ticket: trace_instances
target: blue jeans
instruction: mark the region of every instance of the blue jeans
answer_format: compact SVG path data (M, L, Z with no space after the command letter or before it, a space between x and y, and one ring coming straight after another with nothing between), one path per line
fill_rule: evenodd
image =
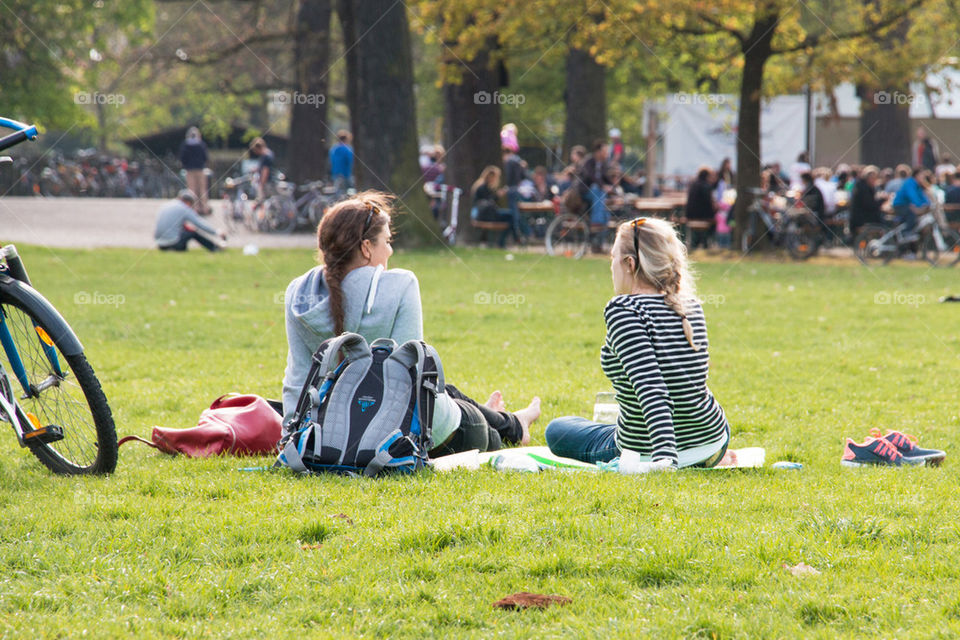
M621 455L615 441L617 424L599 424L580 417L567 416L555 419L548 424L545 433L547 443L552 453L559 456L576 459L587 463L608 462Z
M897 224L905 224L904 233L911 233L916 227L917 218L910 205L899 205L894 208Z
M605 203L607 194L599 185L592 185L587 195L587 203L589 206L591 224L601 224L605 225L610 220L611 214Z

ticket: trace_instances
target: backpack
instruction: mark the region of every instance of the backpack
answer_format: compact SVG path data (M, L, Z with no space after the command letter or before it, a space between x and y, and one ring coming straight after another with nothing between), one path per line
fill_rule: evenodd
M439 356L435 349L421 341L411 340L399 346L392 339L379 339L368 345L363 337L353 332L323 341L315 353L295 410L283 425L285 435L278 445L280 453L275 466L287 467L302 473L327 471L375 477L387 468L407 472L422 468L428 464L428 452L432 447L431 427L436 396L444 391L444 376Z

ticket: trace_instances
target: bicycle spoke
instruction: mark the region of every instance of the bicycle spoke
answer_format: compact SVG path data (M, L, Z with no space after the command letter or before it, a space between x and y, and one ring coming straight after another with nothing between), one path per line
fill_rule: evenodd
M34 414L43 426L54 424L63 428L65 436L62 440L46 444L72 463L82 466L90 465L98 455L97 431L83 391L71 378L68 371L63 377L56 375L32 321L29 316L16 307L6 306L8 324L32 389L51 376L58 377L59 383L45 389L35 396L21 400L18 394L18 402L25 412Z

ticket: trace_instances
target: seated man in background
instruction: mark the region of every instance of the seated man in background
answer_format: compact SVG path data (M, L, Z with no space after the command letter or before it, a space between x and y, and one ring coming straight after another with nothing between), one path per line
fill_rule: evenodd
M701 167L698 172L696 180L690 184L687 194L687 199L685 209L688 229L691 234L689 248L693 250L699 247L708 248L708 242L710 234L710 223L714 220L717 209L717 203L714 197L714 189L712 185L712 170L708 167Z
M155 231L155 240L159 250L170 251L185 251L190 240L194 240L212 252L223 248L208 236L197 232L201 231L210 236L218 236L225 241L226 235L213 228L201 219L193 207L197 201L197 197L191 189L184 189L179 192L178 197L167 204L158 213Z

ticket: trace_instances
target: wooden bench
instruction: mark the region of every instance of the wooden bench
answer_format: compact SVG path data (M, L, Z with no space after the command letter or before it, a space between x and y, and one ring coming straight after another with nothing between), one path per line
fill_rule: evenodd
M486 231L502 231L507 230L510 226L508 222L489 221L471 220L471 226Z

